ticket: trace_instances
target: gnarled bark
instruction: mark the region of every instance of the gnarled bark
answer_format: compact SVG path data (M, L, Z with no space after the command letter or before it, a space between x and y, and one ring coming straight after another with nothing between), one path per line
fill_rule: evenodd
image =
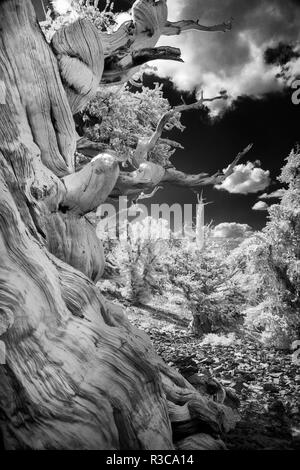
M56 32L52 40L52 47L57 57L60 73L63 81L66 85L66 91L72 112L74 114L82 109L95 94L102 76L104 67L104 54L101 40L95 26L88 20L82 19Z
M158 41L162 35L177 35L190 30L213 32L227 31L231 29L231 21L211 26L204 26L193 20L185 20L177 22L168 22L168 11L167 0L136 0L131 8L132 20L124 22L114 33L109 34L98 30L90 31L94 46L100 41L105 63L104 69L101 79L101 84L114 84L128 81L141 65L151 60L160 59L182 61L180 49L169 47L155 47ZM74 79L74 74L70 72L70 68L77 63L77 54L70 57L61 58L61 54L64 55L75 47L76 52L79 52L77 34L81 34L79 21L65 28L54 35L52 42L54 49L58 55L62 75L66 78L69 85L68 78ZM92 80L84 65L90 65L92 59L84 53L89 60L83 64L78 64L83 74L81 79L78 74L75 81L76 89L83 87L82 79L86 75L89 84ZM80 53L84 52L80 48ZM65 31L67 38L64 37Z
M113 155L105 154L99 154L80 170L63 178L66 191L64 198L61 205L64 209L79 214L85 214L95 209L106 200L116 183L119 173L119 168L118 163Z
M154 48L161 36L166 35L178 35L185 31L194 30L216 32L221 31L225 32L231 29L231 21L216 25L208 26L200 25L199 22L191 20L185 20L178 22L168 22L168 8L166 0L136 0L133 5L132 10L132 20L121 25L117 32L111 35L101 33L101 38L103 42L105 55L109 57L105 64L110 65L110 72L105 68L102 80L103 84L127 81L130 76L136 72L136 66L148 61L156 59L181 60L180 55L180 50L174 48L166 47ZM145 53L147 57L145 61ZM132 69L130 73L128 69Z

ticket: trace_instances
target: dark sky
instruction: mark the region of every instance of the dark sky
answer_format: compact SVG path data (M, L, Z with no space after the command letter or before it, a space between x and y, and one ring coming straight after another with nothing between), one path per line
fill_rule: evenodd
M245 159L251 161L260 160L262 168L270 170L271 186L265 190L271 192L279 186L275 179L279 174L280 169L293 146L300 140L299 130L300 114L300 106L293 105L291 101L291 90L285 92L268 94L262 99L255 99L245 96L238 99L222 116L211 121L206 114L200 111L190 111L183 114L182 121L187 129L182 133L177 131L167 135L175 138L183 144L186 150L178 150L172 160L178 169L190 173L202 171L213 173L226 167L228 163L232 161L235 155L249 143L254 143L253 148ZM261 191L257 194L232 194L209 187L205 187L204 192L205 199L214 202L206 207L206 221L214 220L215 223L228 222L246 223L255 228L260 228L265 224L266 212L252 210L252 206L257 201L258 195L266 191ZM176 187L167 189L158 193L151 201L156 202L166 198L169 203L180 202L186 203L195 202L196 197L191 191ZM182 94L175 89L167 79L164 86L165 94L173 105L179 104ZM148 76L147 81L148 85L159 79ZM185 99L193 101L192 96L185 95Z
M214 0L169 0L169 9L173 20L178 12L182 18L202 17L204 24L223 21L233 15L235 19L234 32L213 36L202 36L212 33L190 33L183 36L189 40L181 41L185 63L165 65L157 70L161 77L169 75L174 79L174 84L167 78L159 78L153 75L145 75L145 84L151 87L156 80L164 83L164 93L173 105L180 104L182 94L186 101L193 101L199 89L198 82L209 95L224 83L232 98L226 110L212 120L202 111L185 112L182 119L186 129L183 133L177 132L167 135L180 141L185 147L185 151L177 151L172 162L181 170L188 172L206 171L210 173L224 169L238 152L251 142L255 145L244 162L260 160L262 169L270 171L271 185L266 189L254 194L232 194L227 191L210 188L204 188L204 197L213 203L206 207L206 222L213 220L215 224L226 222L235 222L247 224L258 230L266 223L266 212L251 210L262 192L271 192L277 188L276 179L287 156L292 148L300 139L299 131L300 105L294 105L291 100L291 82L297 54L291 56L294 61L289 62L290 56L280 62L282 66L286 60L287 78L278 80L276 76L281 69L276 63L276 52L268 55L274 63L266 64L264 53L268 48L275 49L280 43L296 51L299 38L300 1L290 0L229 0L225 2ZM190 190L170 187L159 192L150 202L187 203L196 202L196 196ZM132 5L132 1L116 0L115 11L125 11Z

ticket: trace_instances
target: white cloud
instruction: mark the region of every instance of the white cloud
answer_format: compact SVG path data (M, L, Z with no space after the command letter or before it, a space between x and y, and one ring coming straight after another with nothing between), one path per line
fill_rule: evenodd
M195 37L188 38L187 33L184 42L178 38L168 38L167 45L174 45L182 50L182 56L185 62L185 64L166 61L156 61L159 75L165 77L172 77L172 80L179 89L192 90L196 88L205 92L205 97L210 97L217 96L222 88L228 91L229 101L215 101L209 105L212 111L217 112L226 106L240 95L249 95L257 97L262 97L264 93L282 89L282 84L276 78L276 74L280 73L280 68L276 66L271 67L264 64L263 55L263 49L255 45L250 35L242 33L239 34L239 40L241 45L244 43L249 51L249 58L247 62L241 62L240 66L228 67L219 67L215 60L207 55L209 51L213 54L212 48L208 46L208 51L205 50L206 42L197 49L197 54L195 57ZM202 50L203 56L203 63L199 62L200 50ZM160 44L166 44L166 40L164 37L160 40Z
M233 173L228 177L220 184L215 186L218 189L222 189L234 194L244 194L255 193L261 191L265 189L269 186L270 182L270 171L259 168L249 161L247 164L240 164L235 167Z
M256 202L252 208L253 210L260 211L266 211L268 208L269 207L268 204L262 201L258 201L257 204Z
M296 59L291 61L288 65L288 72L286 72L290 75L291 79L290 84L295 78L295 77L299 75L300 73L300 58L298 58Z
M283 189L279 189L271 193L268 193L270 194L265 193L260 196L259 195L259 199L267 199L278 198L282 198L285 193L285 190Z
M232 238L236 239L245 238L251 235L252 231L252 229L249 225L245 224L240 224L235 222L231 222L231 223L226 222L218 225L213 229L213 237L216 238Z
M195 31L186 32L179 36L161 37L158 45L167 45L180 48L185 63L166 61L156 61L159 75L171 77L178 88L188 90L203 89L207 97L215 96L222 88L227 90L231 100L243 94L258 97L262 97L265 93L282 89L284 83L275 77L281 69L274 65L266 65L264 61L264 50L268 47L273 46L280 41L295 42L299 36L300 9L290 0L284 2L277 0L229 0L222 2L215 0L170 0L168 4L170 22L188 18L194 19L199 18L201 23L207 25L221 22L228 19L232 14L235 18L232 31L224 33L211 33ZM211 103L211 109L217 111L222 107L226 106L226 101ZM299 61L294 61L287 65L294 71L299 68Z

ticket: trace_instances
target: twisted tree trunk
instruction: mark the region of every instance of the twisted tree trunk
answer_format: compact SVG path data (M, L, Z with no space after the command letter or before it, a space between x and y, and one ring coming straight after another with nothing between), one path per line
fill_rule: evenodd
M105 300L94 283L102 274L104 267L102 246L85 215L105 201L118 179L119 169L112 155L102 154L79 172L74 173L75 129L72 115L93 93L96 82L100 82L103 66L101 44L91 51L96 54L91 67L86 67L85 73L64 88L56 57L42 35L29 0L5 0L0 2L0 256L0 337L6 347L5 364L0 365L0 428L5 449L126 449L223 448L217 436L234 425L235 417L227 407L204 398L179 374L165 365L154 352L148 338L129 323L120 309ZM93 35L93 28L80 22L76 26L77 52L88 64L92 57L83 37L87 30ZM61 42L55 41L55 52L64 47L65 74L70 73L75 51L67 50L68 37L65 33Z

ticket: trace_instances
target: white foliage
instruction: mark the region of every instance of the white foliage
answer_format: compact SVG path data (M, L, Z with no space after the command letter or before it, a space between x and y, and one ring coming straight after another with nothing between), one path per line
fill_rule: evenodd
M236 338L236 337L234 333L230 333L226 335L220 335L212 333L205 335L203 340L201 341L201 345L221 346L225 346L225 347L233 345L241 341Z

